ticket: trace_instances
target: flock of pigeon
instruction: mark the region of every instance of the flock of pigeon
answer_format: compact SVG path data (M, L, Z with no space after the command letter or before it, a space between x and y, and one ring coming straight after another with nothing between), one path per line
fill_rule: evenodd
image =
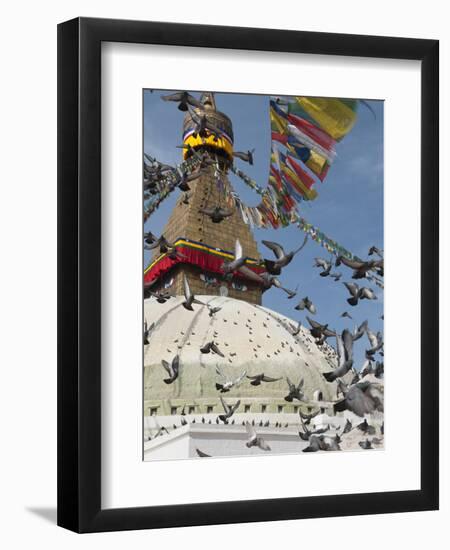
M346 328L341 333L313 319L308 315L316 315L318 309L309 296L303 296L293 308L297 311L305 311L310 333L316 346L324 347L328 338L334 338L336 343L335 368L322 374L327 383L337 382L337 394L334 409L335 413L347 410L361 418L376 411L383 412L384 343L382 334L373 332L366 321L352 330ZM320 268L319 276L339 283L344 273L333 269L342 266L351 270L352 281L342 282L348 292L347 302L353 309L363 300L377 300L377 296L373 289L354 280L362 280L372 282L383 289L384 264L383 251L374 246L367 252L370 259L362 260L338 256L334 259L315 258L314 268ZM260 265L265 269L258 274L246 265L246 258L240 242L236 239L233 257L221 265L222 276L230 281L237 272L266 290L274 287L282 291L291 299L297 296L297 291L286 288L280 280L283 270L306 245L309 237L305 237L304 241L297 249L287 252L280 243L263 240L262 244L274 254L272 258L263 259ZM305 415L300 411L300 439L309 443L303 452L330 451L340 450L342 442L353 430L373 438L358 442L363 449L370 449L382 444L384 424L379 437L375 435L375 428L365 420L354 427L348 420L341 433L330 436L327 428L311 429L309 425L316 413ZM157 162L147 156L148 163L144 162L144 194L154 194L158 192L158 183L167 173L175 177L177 186L184 193L182 201L189 204L189 183L215 162L206 151L200 152L191 148L191 157L198 161L198 167L191 173ZM281 380L262 373L250 376L244 371L236 378L229 377L217 366L218 381L216 386L224 412L216 417L216 423L234 423L233 416L239 407L239 400L232 404L226 402L222 395L249 379L251 385L256 386ZM178 102L178 110L189 112L195 127L194 135L203 138L211 134L216 141L221 137L221 131L207 118L203 104L187 92L178 92L161 97L166 101ZM144 236L144 248L182 261L185 257L164 235L156 236L149 230ZM194 306L207 307L212 318L221 307L213 307L197 299L191 290L185 275L183 281L184 296L183 307L189 311L194 311ZM175 355L170 362L162 360L165 384L172 384L180 374L180 355ZM271 451L270 447L257 432L254 423L243 422L248 435L247 448L255 446L264 451ZM286 402L305 402L302 378L297 384L286 378ZM217 205L201 209L200 213L209 217L213 223L219 224L232 215L233 211ZM355 368L353 354L354 343L365 335L370 345L365 352L365 361L360 371ZM152 297L159 303L165 303L173 296L167 289L153 290L154 281L145 286L145 297ZM199 349L202 354L214 354L224 357L217 342L210 340ZM150 345L154 322L150 327L145 320L144 329L144 345ZM253 151L233 153L238 158L253 165ZM300 332L301 322L291 330L294 336ZM343 311L341 318L353 319L349 311ZM197 454L202 457L209 456L197 448Z
M359 417L384 410L384 393L383 388L384 366L383 335L379 332L373 332L366 321L352 330L346 328L340 333L306 315L310 334L315 344L323 349L328 338L335 338L335 369L322 373L327 383L337 382L337 391L334 412L350 411ZM233 258L222 263L223 277L231 279L235 272L240 272L260 283L265 288L275 287L285 292L290 300L296 296L296 291L285 289L277 277L307 243L306 239L298 249L287 253L280 244L268 241L261 241L273 253L275 258L261 260L265 270L262 274L257 274L245 265L246 260L240 242L236 240ZM307 452L340 450L342 442L353 429L360 433L367 424L367 420L353 428L349 420L341 433L327 434L330 428L309 429L308 425L315 414L306 416L300 411L300 422L302 429L299 433L300 439L309 441L309 445L302 451ZM240 406L240 399L233 404L226 402L222 395L237 387L247 379L251 385L256 386L281 380L262 373L250 376L244 371L237 377L228 377L218 365L215 370L219 378L216 386L224 412L216 417L216 424L234 424L233 416ZM368 255L377 253L379 260L356 261L338 257L333 265L344 265L353 271L352 279L368 279L373 272L383 276L383 252L372 246ZM356 307L361 299L376 300L377 296L371 288L351 282L343 282L351 296L346 300L350 306ZM211 318L220 311L220 307L213 307L197 299L191 290L186 275L183 280L184 293L183 308L194 312L194 306L207 307ZM147 248L175 256L179 253L174 245L168 242L163 235L158 238L149 231L144 237ZM288 402L306 402L303 390L303 378L297 384L286 378L287 390L284 399ZM167 374L163 381L171 385L180 375L180 355L175 355L170 363L163 360L162 365ZM365 335L369 344L365 352L365 361L361 369L357 370L354 365L353 350L354 343ZM243 422L249 437L246 446L256 446L267 452L271 448L256 431L257 426ZM342 273L332 273L332 262L316 257L314 267L321 267L320 276L340 280ZM308 296L304 296L293 308L298 311L304 311L316 316L317 307ZM225 357L216 340L210 340L199 349L202 354L214 354ZM153 291L149 285L148 294L161 304L173 297L168 290ZM364 449L376 448L382 444L384 434L380 433L378 437L357 442ZM145 320L144 333L144 344L149 345L154 324L148 326ZM299 334L302 325L300 321L297 326L291 326L291 335ZM369 425L364 434L373 435L375 428ZM351 314L344 310L340 317L352 319ZM209 456L199 450L198 456Z

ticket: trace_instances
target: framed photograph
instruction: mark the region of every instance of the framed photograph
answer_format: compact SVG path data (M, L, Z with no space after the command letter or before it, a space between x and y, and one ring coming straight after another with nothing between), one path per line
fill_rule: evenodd
M78 18L58 26L58 525L79 532L88 532L427 510L438 509L438 41L276 30Z

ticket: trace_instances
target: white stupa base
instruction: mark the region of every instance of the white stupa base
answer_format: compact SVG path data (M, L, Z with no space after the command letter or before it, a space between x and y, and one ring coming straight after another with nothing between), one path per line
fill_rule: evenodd
M197 449L213 457L245 456L271 454L298 454L309 445L308 441L303 441L298 434L301 428L298 415L290 414L273 415L269 414L250 415L244 414L235 414L232 419L234 424L216 424L217 415L189 416L184 417L188 424L181 425L181 416L155 417L144 417L144 461L198 458ZM346 422L349 418L355 428L363 419L347 411L343 414L335 416L324 414L315 416L308 429L330 428L324 434L333 438L337 433L341 433ZM249 437L243 422L254 422L256 431L271 448L270 453L255 447L248 448L245 444ZM341 448L345 450L361 450L358 443L366 438L360 430L354 429L343 437ZM367 416L368 422L376 428L376 437L382 438L380 430L383 417ZM269 420L269 426L260 426L261 421L264 425Z

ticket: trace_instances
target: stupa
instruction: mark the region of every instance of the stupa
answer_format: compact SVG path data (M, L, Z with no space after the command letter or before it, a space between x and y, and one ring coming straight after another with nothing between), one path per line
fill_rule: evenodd
M221 270L222 263L232 258L236 240L238 239L247 258L247 266L257 272L263 271L256 242L250 228L242 219L237 209L233 207L233 189L228 177L228 169L233 160L233 132L231 120L223 113L217 110L214 95L210 93L203 93L201 99L206 117L222 132L220 137L210 135L202 137L196 133L196 126L189 111L185 116L183 128L184 159L196 152L208 152L210 156L217 164L204 168L195 180L189 182L188 203L185 202L185 196L181 194L162 232L169 241L176 243L178 251L185 257L180 261L172 260L165 255L155 254L145 273L145 282L156 281L151 290L157 291L163 288L169 289L176 294L183 294L183 276L187 277L190 287L195 294L203 294L228 296L261 305L261 296L263 289L240 274L236 274L232 281L226 280ZM233 210L233 214L219 223L214 223L209 216L200 213L200 209L216 207ZM198 108L193 111L200 115Z
M346 420L333 416L333 405L336 398L336 383L327 383L321 373L334 369L336 362L335 350L326 343L318 348L308 329L301 327L297 333L297 323L283 315L262 306L262 296L265 289L236 273L230 281L221 270L222 262L232 257L236 239L240 240L249 267L256 272L264 271L254 236L237 211L218 224L198 212L201 208L213 206L230 207L233 190L227 174L233 159L233 132L231 120L217 109L213 93L204 93L201 98L207 118L221 131L220 137L209 134L200 138L190 112L186 114L183 127L184 159L197 152L206 153L215 161L215 166L209 166L190 182L188 202L181 193L162 233L183 255L175 260L163 254L155 254L145 272L145 282L152 282L152 291L166 290L174 296L161 304L153 296L144 301L144 315L148 326L153 326L149 344L144 347L144 460L195 457L199 447L215 456L225 456L262 453L258 448L247 449L244 444L246 437L245 422L254 423L275 452L299 452L307 443L298 439L299 412L309 413L318 411L313 424L338 428ZM180 367L178 378L171 384L165 383L166 373L161 364L162 359L169 362L178 354ZM183 276L198 299L206 305L194 304L192 312L183 307ZM220 423L217 416L223 413L221 398L227 403L241 402L229 424ZM242 383L225 393L220 393L215 385L222 380L220 372L231 379L244 375ZM287 401L288 379L297 385L303 379L304 401ZM274 378L275 382L252 385L247 377L262 373ZM222 355L202 353L201 348L213 339L219 347Z

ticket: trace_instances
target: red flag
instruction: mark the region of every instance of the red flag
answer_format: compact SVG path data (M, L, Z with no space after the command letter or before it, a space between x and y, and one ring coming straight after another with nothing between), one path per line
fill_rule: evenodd
M289 122L295 126L301 131L309 137L315 141L324 148L329 151L334 151L336 141L324 131L305 119L292 114L291 113L288 117Z
M287 160L290 165L294 170L297 175L306 187L309 189L313 186L315 182L314 178L307 173L301 166L290 157L288 155Z

